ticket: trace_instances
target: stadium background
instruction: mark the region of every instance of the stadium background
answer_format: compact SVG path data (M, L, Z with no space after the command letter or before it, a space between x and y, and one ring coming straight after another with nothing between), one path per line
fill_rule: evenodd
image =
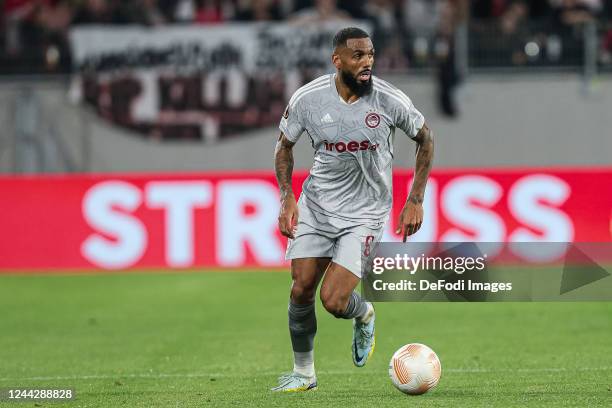
M262 393L289 363L284 311L289 278L284 271L284 240L277 231L278 194L272 168L273 149L278 133L276 125L290 94L302 84L329 70L330 34L340 27L357 24L371 30L377 52L375 73L404 90L423 113L436 136L436 158L425 205L426 222L414 240L548 241L610 241L612 237L612 114L612 2L600 0L480 1L371 0L365 1L284 0L220 1L4 0L0 36L0 264L1 298L0 386L72 385L82 392L76 404L146 406L249 403L265 406L292 403ZM555 305L380 305L387 337L361 396L380 396L387 405L398 403L385 378L385 360L403 343L417 339L437 349L448 372L429 403L453 405L574 404L568 389L575 386L586 405L604 405L609 396L611 360L602 353L611 331L608 303ZM338 377L352 378L341 349L348 329L319 312L322 368L321 374L335 394L320 393L311 404L341 404L364 400L339 392L346 387ZM414 144L400 134L396 135L395 215L399 212L410 181ZM295 148L297 191L311 163L313 150L305 139ZM532 334L524 350L513 350L521 328ZM245 372L249 373L243 397L230 392ZM246 347L263 356L258 363L244 361ZM571 351L586 343L590 354L579 360ZM470 393L477 382L491 388ZM458 353L451 338L466 344ZM385 239L398 240L388 226ZM244 309L255 308L244 322ZM130 275L129 269L151 273Z

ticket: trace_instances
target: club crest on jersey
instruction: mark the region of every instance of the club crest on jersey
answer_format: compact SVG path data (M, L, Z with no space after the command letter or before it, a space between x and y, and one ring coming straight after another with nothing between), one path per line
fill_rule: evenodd
M375 128L379 126L380 122L380 117L377 113L373 112L371 112L366 115L365 121L366 125L370 128Z

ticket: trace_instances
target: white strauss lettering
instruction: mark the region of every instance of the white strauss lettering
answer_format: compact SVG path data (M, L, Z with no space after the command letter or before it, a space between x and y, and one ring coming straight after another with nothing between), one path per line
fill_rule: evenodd
M145 225L136 217L132 213L142 204L142 196L140 190L132 184L121 181L107 181L95 185L86 192L83 199L82 209L85 220L96 232L88 236L81 246L81 252L82 256L96 266L107 269L118 269L130 267L144 254L147 246L147 233Z
M219 182L215 189L211 181L149 181L142 190L133 184L122 181L105 181L92 186L84 196L82 205L84 219L94 231L85 240L81 246L81 255L95 266L107 269L127 268L136 265L147 252L147 244L154 239L149 236L152 231L159 230L148 217L143 217L147 210L164 210L163 242L165 243L164 266L175 267L189 267L195 265L195 249L199 246L216 252L212 255L219 266L240 266L246 262L246 252L249 248L256 262L262 265L282 265L284 258L284 248L276 232L276 218L278 210L278 191L271 183L260 180L243 180L227 180ZM193 212L199 209L214 209L216 222L211 225L196 225ZM205 244L196 242L196 230L215 228L215 242ZM254 208L249 214L245 208Z
M205 253L206 264L225 267L256 266L280 266L284 264L284 244L277 230L278 191L272 182L262 178L254 177L249 179L191 180L151 180L142 187L120 180L106 180L93 185L82 197L82 215L91 231L81 244L81 255L89 263L99 268L114 269L153 264L150 259L163 259L162 267L191 267L203 264L198 253ZM503 186L493 178L480 175L456 176L442 186L434 177L428 184L424 205L426 216L422 229L409 240L423 243L422 252L427 252L427 243L438 241L528 242L539 241L573 241L575 232L573 221L562 208L571 195L571 188L564 180L550 175L532 174L517 179L510 185ZM358 148L373 149L374 145L349 142L341 145L333 144L328 148L340 151L352 151ZM554 259L559 253L539 254L536 260L533 253L516 253L520 258L532 261ZM391 231L396 221L393 217L385 229L383 241L396 241L400 238ZM209 211L206 224L196 220L196 211ZM154 253L160 242L164 243L164 254ZM488 256L495 257L495 246L487 246ZM163 223L151 213L162 210ZM516 246L517 251L528 246Z
M165 210L165 256L169 266L176 267L187 267L193 265L194 259L194 235L195 229L193 213L196 208L206 208L212 204L212 186L210 182L200 181L158 181L148 183L145 188L148 208Z

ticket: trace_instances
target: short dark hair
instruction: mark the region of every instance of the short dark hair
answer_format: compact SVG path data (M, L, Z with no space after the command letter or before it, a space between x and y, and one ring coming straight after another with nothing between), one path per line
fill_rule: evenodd
M347 39L362 38L368 38L369 34L363 30L359 28L355 27L348 27L340 30L335 34L332 45L334 49L339 46L346 46Z

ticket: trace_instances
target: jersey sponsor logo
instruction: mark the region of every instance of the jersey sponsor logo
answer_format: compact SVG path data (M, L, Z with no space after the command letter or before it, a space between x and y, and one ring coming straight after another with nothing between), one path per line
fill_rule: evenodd
M364 140L360 142L355 141L351 141L347 143L343 142L339 142L333 143L326 141L324 141L325 150L330 151L336 151L341 153L346 151L350 152L365 151L367 150L372 151L376 150L380 144L373 144L368 140Z
M371 112L366 115L365 121L366 125L370 128L375 128L379 126L380 122L380 117L377 113L373 112Z

